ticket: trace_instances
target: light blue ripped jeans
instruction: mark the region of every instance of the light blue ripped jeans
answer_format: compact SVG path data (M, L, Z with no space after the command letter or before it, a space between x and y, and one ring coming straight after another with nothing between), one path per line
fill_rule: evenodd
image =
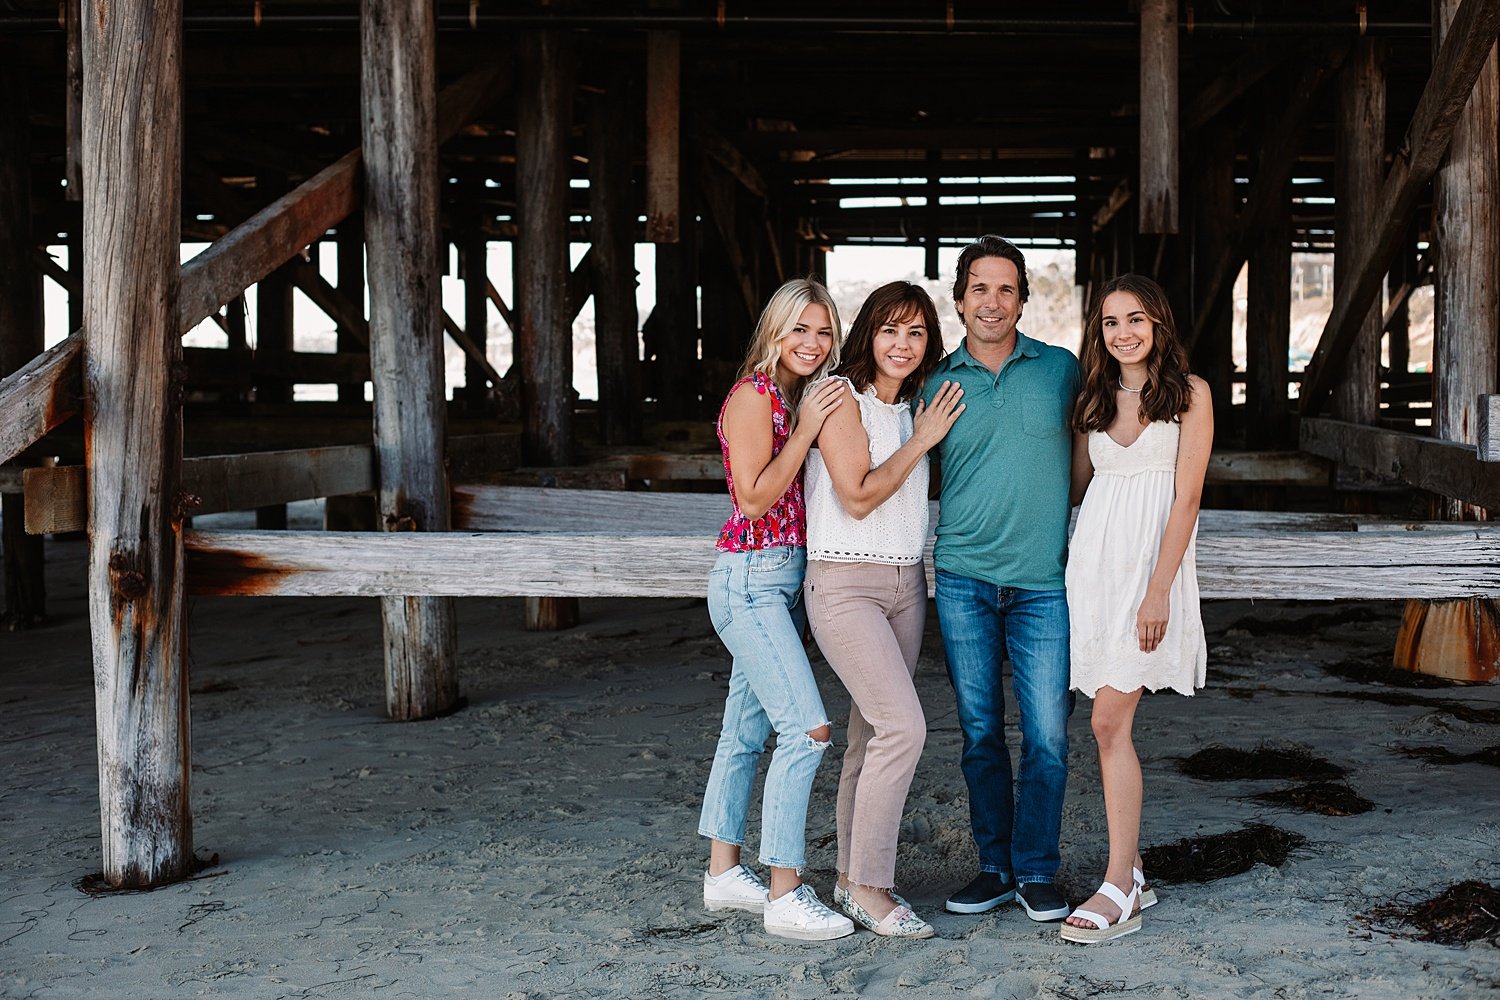
M708 607L713 626L733 658L722 728L706 789L698 833L727 844L744 845L751 793L758 760L773 729L778 737L764 785L760 862L770 866L801 870L805 864L806 813L814 775L829 743L813 740L807 733L829 723L801 638L805 614L801 593L807 558L803 548L775 547L757 551L720 554L709 578Z

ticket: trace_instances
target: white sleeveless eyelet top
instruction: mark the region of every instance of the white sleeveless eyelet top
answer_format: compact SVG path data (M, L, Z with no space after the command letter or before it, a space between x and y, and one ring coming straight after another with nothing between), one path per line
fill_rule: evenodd
M835 562L867 562L900 565L920 563L927 535L929 474L928 457L924 455L898 490L862 520L857 520L843 508L818 449L808 452L805 468L805 488L808 528L808 559ZM872 386L862 393L855 391L849 380L835 375L848 385L860 408L861 422L869 439L870 469L877 467L909 440L913 432L913 417L909 402L884 403L876 396Z

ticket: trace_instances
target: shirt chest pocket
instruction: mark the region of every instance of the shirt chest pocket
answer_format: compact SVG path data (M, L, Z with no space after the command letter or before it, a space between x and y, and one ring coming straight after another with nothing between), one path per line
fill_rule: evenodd
M1022 428L1028 436L1043 438L1053 437L1066 433L1068 417L1066 401L1061 396L1046 394L1022 395L1020 402Z

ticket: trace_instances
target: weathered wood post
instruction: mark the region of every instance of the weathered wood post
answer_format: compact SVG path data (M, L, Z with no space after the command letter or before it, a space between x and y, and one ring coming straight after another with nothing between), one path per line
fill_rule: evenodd
M611 445L640 440L641 434L640 354L634 258L634 230L636 215L631 177L630 130L623 124L630 120L631 110L628 76L621 66L610 68L604 91L592 99L587 133L591 220L590 227L595 271L594 290L600 436L603 443Z
M459 251L464 291L464 332L481 351L486 350L488 327L488 278L487 274L488 238L479 223L479 213L476 206L468 212L470 219L459 237L462 242ZM483 413L487 405L489 387L485 372L473 359L466 357L464 371L465 382L463 393L465 408L471 413Z
M1384 144L1386 109L1384 42L1365 37L1355 45L1339 78L1339 111L1335 166L1335 231L1337 242L1334 264L1335 287L1349 280L1357 247L1368 238L1368 220L1375 216L1384 179ZM1375 424L1379 411L1379 362L1383 315L1382 304L1377 298L1361 321L1356 339L1345 360L1342 376L1334 389L1331 412L1339 419L1362 424Z
M95 681L104 880L116 888L145 888L180 879L193 873L189 781L189 721L179 484L181 468L181 385L172 376L181 359L178 296L180 280L181 0L87 0L83 20L84 81L83 167L85 341L84 368L89 551L89 605Z
M0 377L11 374L44 350L38 305L38 277L31 259L30 149L25 77L19 60L4 46L0 46L0 93L7 95L0 103ZM24 499L19 493L0 496L0 516L3 520L3 608L0 612L0 628L23 629L40 623L45 615L45 592L42 537L25 535L24 526Z
M1215 122L1203 127L1197 146L1196 161L1190 185L1194 190L1192 214L1195 218L1197 234L1193 254L1197 261L1195 273L1206 276L1229 247L1237 204L1235 189L1235 130L1225 123ZM1230 296L1210 317L1195 346L1194 369L1206 378L1212 393L1217 433L1228 436L1233 397L1233 302ZM1198 302L1194 301L1192 310L1181 313L1185 318L1197 315ZM1254 336L1254 330L1247 330L1247 336Z
M294 333L293 285L283 266L265 276L256 286L256 300L255 349L258 360L267 361L285 356L293 349ZM293 397L291 381L281 375L258 374L255 379L255 402L259 404L291 402ZM255 509L256 528L268 530L285 530L288 523L287 504L272 504ZM268 203L286 192L286 178L278 176L272 177L263 172L258 179L258 193Z
M1500 331L1500 161L1497 157L1497 120L1500 116L1500 72L1493 44L1452 136L1447 158L1434 177L1434 239L1439 251L1434 270L1435 295L1433 432L1439 438L1466 443L1476 442L1478 396L1495 393ZM1493 678L1500 658L1500 613L1495 602L1479 598L1454 601L1409 601L1392 656L1396 667L1467 680ZM1461 0L1439 0L1434 5L1434 53L1439 48ZM1451 498L1441 498L1436 513L1450 520L1485 519L1485 511Z
M380 520L386 531L447 531L450 525L450 499L444 462L446 409L442 341L434 11L424 0L364 0L361 7L363 146L375 443L378 464ZM424 719L453 709L460 703L455 663L456 623L452 598L408 597L382 598L388 715L398 720Z
M1290 407L1287 393L1289 370L1291 296L1291 238L1290 193L1286 190L1271 205L1249 255L1247 281L1247 347L1246 448L1281 448L1287 444Z
M524 460L546 466L568 465L573 458L572 315L567 297L570 272L567 194L568 139L574 99L572 38L559 30L524 32L519 41L519 91L517 97L517 188L519 212L516 263L516 356L521 376ZM525 627L537 630L565 629L577 623L577 598L528 597L525 603Z
M337 288L347 301L362 309L365 299L365 253L363 227L359 215L353 215L339 222L335 235ZM367 346L353 327L346 323L338 323L336 329L336 350L340 353L366 352ZM338 383L337 392L339 402L363 402L365 397L363 382Z
M1176 234L1179 229L1179 108L1177 6L1176 0L1142 0L1140 7L1139 155L1140 161L1139 232L1149 234Z
M571 36L559 31L527 31L519 39L519 91L517 97L517 199L520 207L516 261L518 328L515 341L521 379L525 461L543 465L568 465L573 457L572 335L567 296L569 274L567 145L573 102Z

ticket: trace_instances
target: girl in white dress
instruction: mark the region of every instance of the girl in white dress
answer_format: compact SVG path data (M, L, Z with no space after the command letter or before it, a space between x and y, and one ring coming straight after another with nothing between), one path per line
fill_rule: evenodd
M1083 344L1084 385L1074 411L1073 501L1083 500L1070 544L1066 578L1071 634L1071 686L1094 699L1091 722L1098 749L1109 834L1109 865L1099 891L1071 915L1060 930L1065 940L1091 944L1139 930L1141 908L1156 901L1145 885L1138 850L1142 795L1141 770L1132 739L1133 718L1143 691L1170 689L1189 696L1204 684L1206 655L1194 561L1197 516L1214 429L1207 384L1189 373L1164 291L1151 279L1127 273L1106 283L1088 321Z

